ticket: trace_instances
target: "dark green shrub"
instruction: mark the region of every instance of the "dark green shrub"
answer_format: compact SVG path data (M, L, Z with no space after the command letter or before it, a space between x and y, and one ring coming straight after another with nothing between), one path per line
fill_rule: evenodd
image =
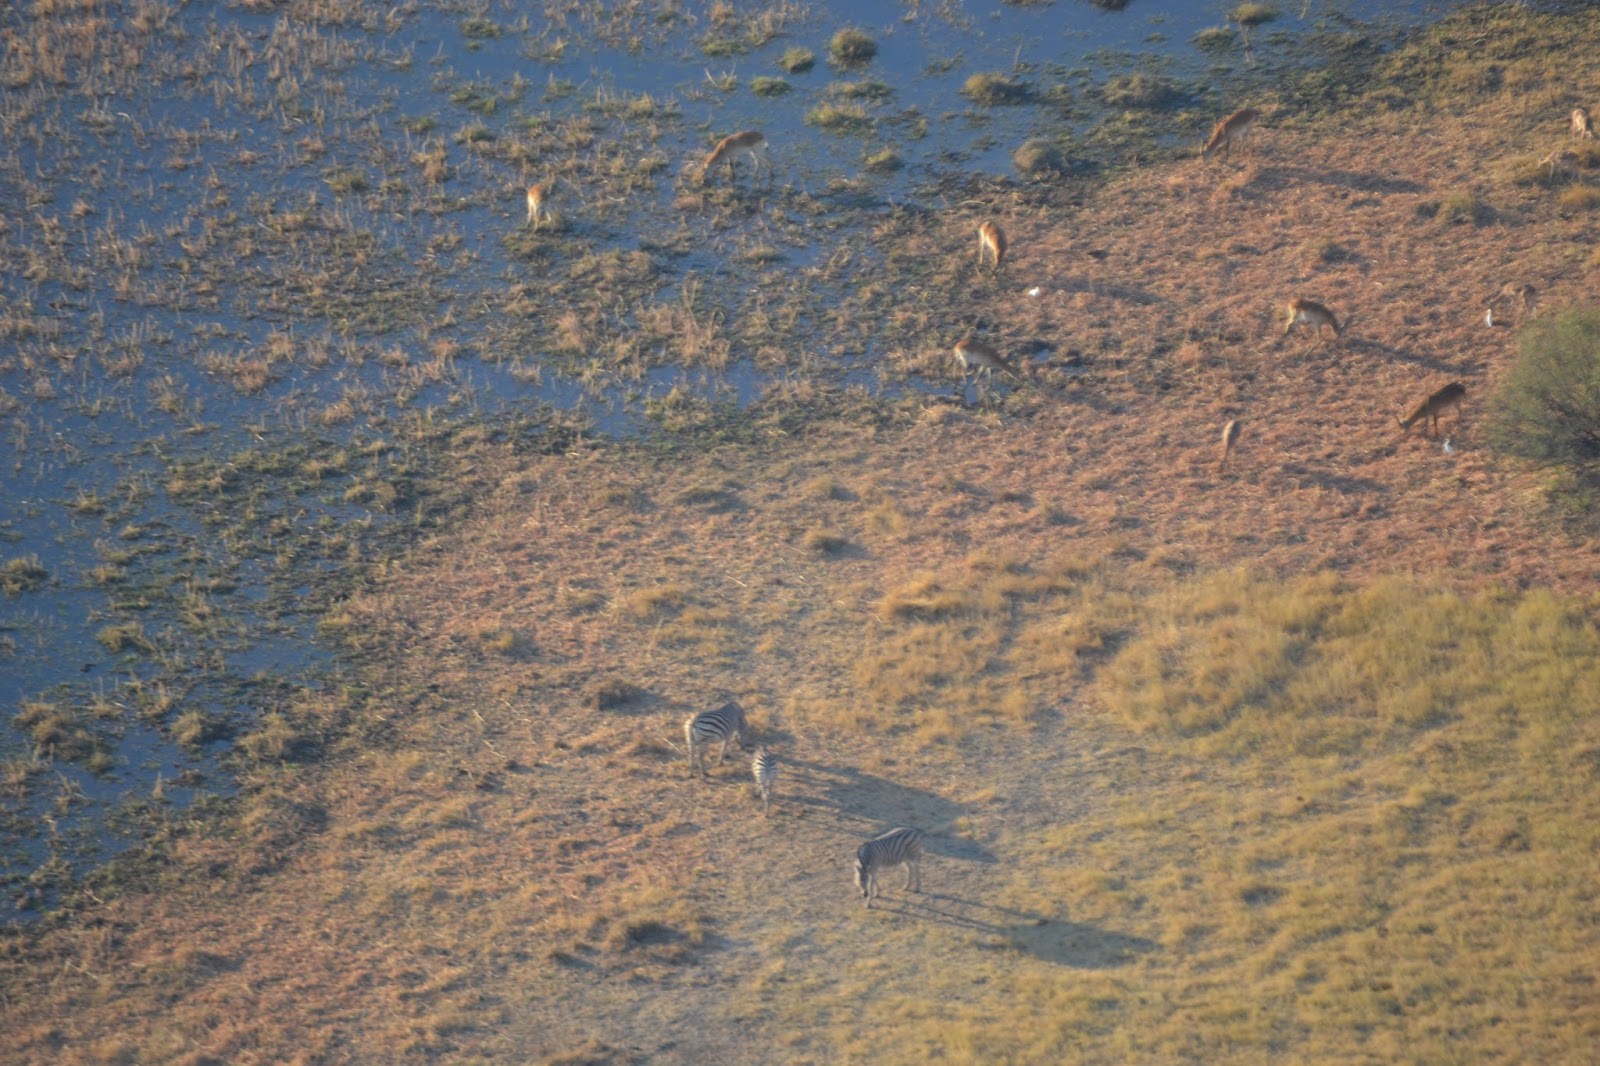
M1522 332L1519 343L1520 354L1502 384L1490 399L1487 432L1491 445L1508 454L1542 462L1593 468L1600 460L1600 309L1590 307L1532 320Z

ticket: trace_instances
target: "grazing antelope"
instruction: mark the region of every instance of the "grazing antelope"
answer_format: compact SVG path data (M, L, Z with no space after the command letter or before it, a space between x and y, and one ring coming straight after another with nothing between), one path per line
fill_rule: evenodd
M1397 420L1407 436L1413 424L1426 419L1431 423L1431 435L1437 437L1439 415L1451 407L1457 407L1459 420L1459 404L1465 399L1466 387L1460 382L1452 381L1436 390L1414 406L1406 416Z
M1556 178L1557 174L1569 172L1578 161L1578 155L1567 148L1557 148L1538 161L1538 165L1547 169L1548 179L1553 182Z
M716 163L727 161L730 173L730 181L735 175L735 162L740 159L748 159L755 171L759 171L767 146L767 140L762 132L751 130L732 134L721 139L704 162L703 169L707 174Z
M986 221L979 226L979 266L981 270L986 251L993 256L995 269L997 270L1007 249L1007 241L1005 233L998 224L992 221Z
M1491 302L1491 311L1494 303L1499 302L1512 308L1515 320L1519 325L1524 314L1531 311L1538 297L1538 291L1532 284L1509 282L1499 290L1496 297Z
M1236 418L1228 421L1224 427L1221 435L1222 453L1218 466L1218 474L1226 471L1231 455L1242 433L1242 422Z
M547 205L553 192L553 184L548 182L541 182L529 186L526 193L527 213L527 222L537 229L541 221L546 220L551 217L547 209Z
M1342 334L1342 327L1331 311L1321 304L1311 300L1302 298L1296 298L1289 301L1287 308L1288 315L1283 332L1286 336L1298 323L1310 326L1316 331L1317 343L1313 348L1322 343L1324 327L1331 328L1336 338Z
M1249 132L1260 115L1256 109L1244 108L1230 115L1218 123L1202 149L1202 160L1208 160L1214 152L1220 151L1224 160L1228 160L1231 144L1236 140L1241 139Z
M1570 115L1570 131L1573 138L1583 140L1591 140L1595 137L1591 117L1588 111L1581 106L1573 109Z
M996 369L1023 382L1028 380L1021 372L994 349L973 337L969 336L957 342L953 351L962 365L964 393L968 371L972 370L975 376L990 377Z

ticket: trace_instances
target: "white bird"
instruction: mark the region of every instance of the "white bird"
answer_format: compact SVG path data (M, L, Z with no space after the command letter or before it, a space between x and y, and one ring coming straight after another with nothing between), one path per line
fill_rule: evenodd
M1450 438L1446 438L1442 444L1442 450L1447 455L1453 455L1455 451Z
M1040 287L1036 286L1028 290L1026 294L1032 297L1037 297L1041 291Z
M1492 306L1486 307L1485 321L1485 325L1491 328L1494 326L1494 322L1492 312Z

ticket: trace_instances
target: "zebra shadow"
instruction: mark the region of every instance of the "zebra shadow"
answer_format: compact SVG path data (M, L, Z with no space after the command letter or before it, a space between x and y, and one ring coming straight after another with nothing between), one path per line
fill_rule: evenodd
M1161 949L1158 942L1089 924L993 905L940 893L897 893L891 897L879 896L874 910L974 931L981 935L975 944L980 950L1028 954L1052 964L1078 969L1108 969L1128 965L1138 957Z
M976 842L949 834L945 828L971 810L970 806L935 793L852 768L788 758L781 763L780 796L773 801L802 811L816 824L863 841L901 825L922 829L924 853L983 863L997 863L997 857ZM784 789L785 776L790 784Z

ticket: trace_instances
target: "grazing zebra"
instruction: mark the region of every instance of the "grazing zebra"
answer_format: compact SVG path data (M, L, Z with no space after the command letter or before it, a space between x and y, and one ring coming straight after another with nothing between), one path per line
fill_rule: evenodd
M770 797L777 773L777 759L763 746L758 748L752 763L752 772L758 786L763 802L764 815L769 813Z
M922 833L913 827L898 827L864 843L858 850L855 868L855 882L869 909L878 891L878 879L881 873L902 864L907 868L906 889L920 892L920 865Z
M718 764L724 760L729 741L737 742L743 751L743 738L748 729L744 710L735 702L730 702L715 710L700 712L690 716L684 723L691 777L697 765L697 745L701 748L698 761L703 773L709 777L709 770L705 765L705 748L714 742L720 742Z

